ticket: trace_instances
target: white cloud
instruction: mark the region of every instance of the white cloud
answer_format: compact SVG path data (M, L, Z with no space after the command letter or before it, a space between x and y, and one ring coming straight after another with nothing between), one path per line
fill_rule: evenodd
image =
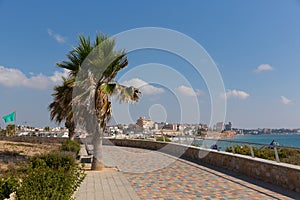
M48 77L51 83L52 82L54 84L58 84L62 82L62 76L67 77L68 75L69 70L65 69L64 70L63 72L59 71L54 71L54 74L53 75Z
M273 67L268 64L263 64L259 65L255 71L257 73L259 73L263 71L272 71L273 69Z
M182 94L188 96L198 96L203 94L204 93L200 90L199 89L195 90L193 88L182 85L176 88L176 90Z
M67 70L62 71L64 72L55 71L53 75L51 76L46 76L42 74L35 75L32 73L30 73L30 77L28 77L21 71L17 69L12 68L8 68L1 66L0 67L0 85L2 85L8 87L25 87L35 89L45 89L51 86L61 83L62 79L60 78L63 76L67 76Z
M280 97L280 102L286 105L290 104L293 102L291 100L283 96Z
M47 31L49 35L50 36L54 38L57 42L61 43L65 43L66 42L66 38L60 35L53 32L53 30L48 28Z
M156 87L148 83L141 79L137 78L134 78L128 81L124 81L122 84L126 86L133 86L139 89L142 93L143 94L150 94L148 95L155 94L159 94L164 92L164 89Z
M234 90L228 90L225 95L223 94L222 96L228 99L231 98L235 98L243 100L249 97L250 95L244 91Z

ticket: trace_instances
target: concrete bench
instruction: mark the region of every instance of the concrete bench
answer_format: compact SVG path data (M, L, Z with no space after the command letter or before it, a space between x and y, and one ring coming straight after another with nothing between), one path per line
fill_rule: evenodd
M92 155L88 153L88 150L86 149L87 145L81 145L81 148L79 154L79 159L81 163L92 163Z
M94 148L93 150L93 145L91 145L85 144L85 147L88 155L93 155L94 151L93 152Z

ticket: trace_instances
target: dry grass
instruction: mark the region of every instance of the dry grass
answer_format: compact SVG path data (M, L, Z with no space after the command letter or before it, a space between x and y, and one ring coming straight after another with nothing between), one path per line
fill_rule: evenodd
M27 158L35 155L42 154L58 149L60 145L59 143L55 144L38 144L22 142L2 141L0 141L0 171L4 171L10 167L14 166L19 162L26 160Z

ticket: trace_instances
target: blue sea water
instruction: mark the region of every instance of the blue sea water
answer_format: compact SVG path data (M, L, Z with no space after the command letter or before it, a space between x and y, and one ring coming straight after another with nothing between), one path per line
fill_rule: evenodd
M245 135L239 135L235 137L230 139L230 140L244 142L256 143L265 144L269 144L274 140L279 143L280 146L295 147L296 147L300 148L300 134L268 134L254 135L249 134Z
M245 135L237 135L236 137L232 138L228 138L217 140L209 140L211 139L203 140L197 140L196 143L200 146L206 148L212 148L212 145L217 144L217 145L221 151L225 151L226 148L231 146L240 145L248 145L243 143L238 142L256 143L252 146L259 148L266 146L268 146L273 140L279 143L279 146L300 148L300 134L267 134L255 135L247 134ZM258 145L258 144L262 144L263 145Z

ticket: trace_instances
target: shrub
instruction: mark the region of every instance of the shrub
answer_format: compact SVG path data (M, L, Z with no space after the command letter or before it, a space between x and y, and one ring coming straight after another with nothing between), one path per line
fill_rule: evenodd
M76 155L80 149L80 145L76 142L68 140L68 141L63 142L60 151L31 157L16 167L5 171L2 177L0 173L0 199L8 198L11 193L15 192L15 197L20 200L35 199L60 199L64 200L71 199L73 194L80 185L85 176L84 170L80 169L75 159ZM17 155L9 153L10 156L17 156Z
M300 150L294 149L290 149L277 147L279 148L277 150L280 161L281 162L297 165L300 165ZM253 150L255 157L271 160L275 160L275 154L274 149L264 148L259 149L255 147L253 147ZM250 148L247 146L235 146L234 149L235 149L235 153L245 155L251 155ZM232 151L231 147L227 147L225 151L228 152L232 152Z
M256 157L270 160L275 160L275 154L274 150L266 148L258 149L255 148L254 151Z
M66 200L71 198L73 194L80 185L83 180L85 176L84 172L79 168L74 159L70 154L62 153L52 153L47 155L35 156L30 159L28 165L24 168L24 172L21 178L22 180L21 186L17 188L16 193L17 199L22 199L26 200L33 199L59 199Z
M16 177L15 177L10 174L0 178L0 199L10 198L9 197L9 195L15 191L18 186L19 183Z
M29 159L30 167L33 168L47 167L54 170L57 170L61 168L65 169L65 171L69 171L75 164L75 161L73 156L72 153L64 152L52 152L54 153L44 154L46 155L35 156Z
M158 137L157 136L156 141L160 141L164 142L165 139L165 142L171 142L170 138L169 138L165 136L163 137Z
M196 143L194 143L194 142L190 145L196 147L200 147L200 145Z
M249 147L247 146L235 146L234 149L235 153L245 155L251 155L251 152ZM230 147L228 147L224 150L227 152L232 152L232 148Z
M296 165L300 165L300 150L294 149L278 149L278 154L281 162L283 162Z
M63 168L56 170L47 167L45 168L39 167L41 168L31 168L27 171L27 175L23 178L21 187L18 188L16 192L17 199L22 199L26 200L35 199L50 199L69 200L73 194L80 185L84 177L83 172L78 171L76 167L66 173Z
M63 151L67 151L76 153L77 156L80 150L80 144L78 142L71 140L67 139L69 140L67 140L62 143L61 150Z

